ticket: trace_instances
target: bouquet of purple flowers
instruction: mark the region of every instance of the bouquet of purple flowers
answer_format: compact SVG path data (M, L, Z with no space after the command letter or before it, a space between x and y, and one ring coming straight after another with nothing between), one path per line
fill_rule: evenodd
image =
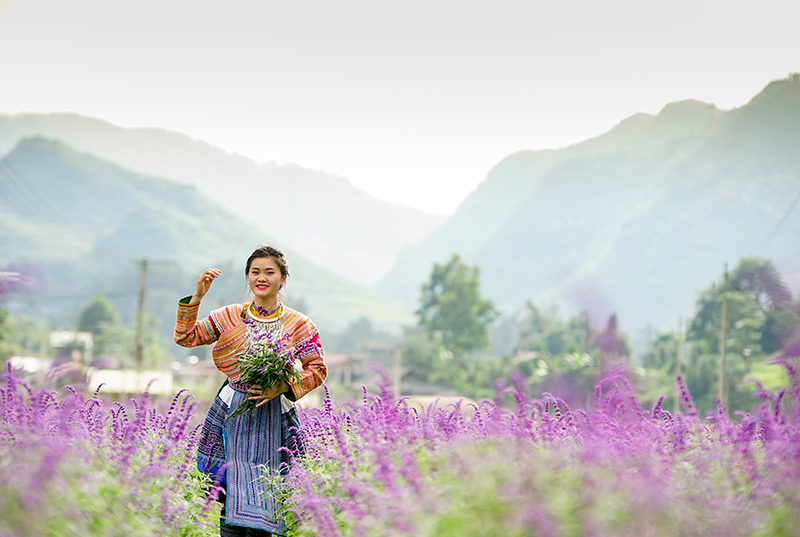
M238 355L238 365L242 374L238 382L245 384L256 384L265 388L282 381L289 383L297 383L300 379L300 374L303 370L301 360L295 359L289 344L289 335L285 334L282 338L276 338L270 334L263 334L258 336L251 347ZM246 413L255 409L257 401L247 399L227 418L229 419Z

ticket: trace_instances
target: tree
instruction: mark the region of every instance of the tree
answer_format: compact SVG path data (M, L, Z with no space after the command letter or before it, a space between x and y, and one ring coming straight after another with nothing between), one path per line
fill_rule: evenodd
M731 274L730 289L750 294L758 302L766 318L761 332L760 345L763 351L768 354L782 351L786 352L800 341L800 303L793 305L791 293L771 261L754 258L744 258Z
M748 409L752 404L751 395L752 385L744 380L750 377L758 378L766 366L765 355L781 352L790 355L793 342L800 341L800 312L795 311L791 295L772 263L764 259L747 258L741 260L730 276L727 295L726 358L726 381L729 387L729 401L725 401L731 408ZM697 312L689 327L686 338L691 344L692 351L687 364L686 377L690 389L699 407L712 407L719 382L719 358L723 288L722 284L715 284L702 292L697 304Z
M78 330L84 332L90 332L94 335L99 334L102 330L104 324L114 325L118 324L119 320L117 313L113 306L104 295L97 295L84 307L80 314L78 322Z
M727 305L726 349L728 353L748 356L760 354L762 350L760 342L766 318L766 314L754 296L747 292L728 290ZM713 286L701 294L698 304L698 310L689 327L686 338L693 342L697 352L716 355L719 351L719 341L721 325L722 291L719 286Z
M789 291L771 261L745 257L731 273L728 294L727 336L726 349L732 353L741 354L746 357L763 353L770 354L786 349L800 337L800 312L796 311ZM717 353L719 347L720 315L723 289L717 284L702 292L698 305L698 311L690 326L687 339L694 340L702 352Z
M451 381L447 378L437 378L436 373L444 370L448 356L447 351L441 341L440 335L424 331L412 333L405 336L403 344L403 365L411 369L424 380L433 380L431 379Z
M645 355L643 360L645 367L664 370L670 373L675 373L681 345L680 337L676 334L672 332L664 332L657 335L655 339L650 345Z
M593 326L585 313L574 316L566 322L558 318L554 310L549 314L542 313L530 300L526 306L526 314L518 326L515 341L515 353L533 351L548 356L559 356L576 353L580 354L594 352Z
M729 290L749 293L760 304L763 311L778 309L786 307L791 304L791 294L771 261L757 258L743 258L730 276Z
M337 352L346 353L354 353L359 350L358 345L359 340L367 339L375 337L376 335L373 325L368 318L363 316L350 323L344 331L332 340L330 347Z
M782 351L788 356L796 357L800 355L800 307L795 308L783 308L776 310L767 312L766 320L764 326L760 343L764 353L771 354Z
M24 316L13 317L8 315L4 323L0 328L0 358L7 358L12 355L37 356L45 356L49 349L48 338L50 331L34 317ZM0 317L2 317L2 308L0 308ZM5 335L1 334L5 329Z
M422 289L421 306L417 312L420 326L429 331L441 333L443 343L455 356L460 357L475 351L487 349L489 343L488 326L495 318L497 314L493 305L489 300L482 297L479 290L479 268L466 266L456 253L445 265L435 264L429 281L423 284Z

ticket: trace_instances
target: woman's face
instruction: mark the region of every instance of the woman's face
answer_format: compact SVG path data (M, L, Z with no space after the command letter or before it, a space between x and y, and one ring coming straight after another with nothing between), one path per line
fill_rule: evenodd
M270 257L255 258L251 264L248 274L248 282L251 290L256 298L256 302L265 307L271 307L276 303L279 290L286 280L282 275L280 270L274 259Z

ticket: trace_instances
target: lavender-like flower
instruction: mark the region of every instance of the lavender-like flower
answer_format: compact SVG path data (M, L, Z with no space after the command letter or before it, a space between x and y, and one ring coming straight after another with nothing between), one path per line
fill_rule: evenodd
M126 403L106 400L98 390L89 398L68 386L60 393L44 390L34 392L8 370L0 395L0 535L58 535L65 533L90 536L123 535L132 537L162 534L210 535L215 529L215 518L205 512L207 480L194 467L196 404L188 404L189 395L179 391L166 412L162 412L152 397L146 395Z

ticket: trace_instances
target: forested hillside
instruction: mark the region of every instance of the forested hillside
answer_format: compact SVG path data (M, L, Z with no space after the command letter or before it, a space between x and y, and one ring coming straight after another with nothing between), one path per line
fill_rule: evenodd
M58 142L36 138L23 141L0 162L0 267L15 268L30 275L38 282L27 294L6 299L7 308L22 313L37 305L37 313L56 318L54 325L69 327L82 302L96 294L106 294L116 301L117 309L127 318L134 312L139 283L138 262L144 257L150 259L147 312L157 314L168 333L173 322L176 300L193 291L197 273L208 266L217 266L225 272L207 301L208 307L244 299L246 287L242 271L245 259L257 244L274 243L284 248L291 263L292 276L286 292L287 300L305 308L323 328L339 330L358 317L368 315L378 324L393 326L407 318L398 306L378 293L321 268L267 234L216 204L195 187L152 176L142 175L76 151Z
M409 304L415 300L432 263L441 263L455 252L482 268L482 284L488 296L506 311L520 309L527 299L543 305L557 304L574 311L585 309L599 319L616 310L622 326L630 332L650 323L664 327L674 327L679 315L692 312L699 290L718 279L726 262L731 266L744 257L755 255L771 259L793 289L800 287L800 209L796 209L800 183L800 75L773 82L745 106L728 112L695 100L668 104L658 115L636 114L602 136L559 150L518 152L500 162L446 224L417 246L406 250L378 287Z
M35 136L58 140L76 149L135 172L167 178L188 185L196 186L205 196L307 258L335 273L360 283L372 284L388 271L401 248L416 243L446 220L444 216L426 213L404 206L379 200L352 185L346 178L296 164L258 163L244 156L230 153L184 134L153 128L123 128L99 119L72 114L20 114L0 116L0 156L12 150L21 139Z

